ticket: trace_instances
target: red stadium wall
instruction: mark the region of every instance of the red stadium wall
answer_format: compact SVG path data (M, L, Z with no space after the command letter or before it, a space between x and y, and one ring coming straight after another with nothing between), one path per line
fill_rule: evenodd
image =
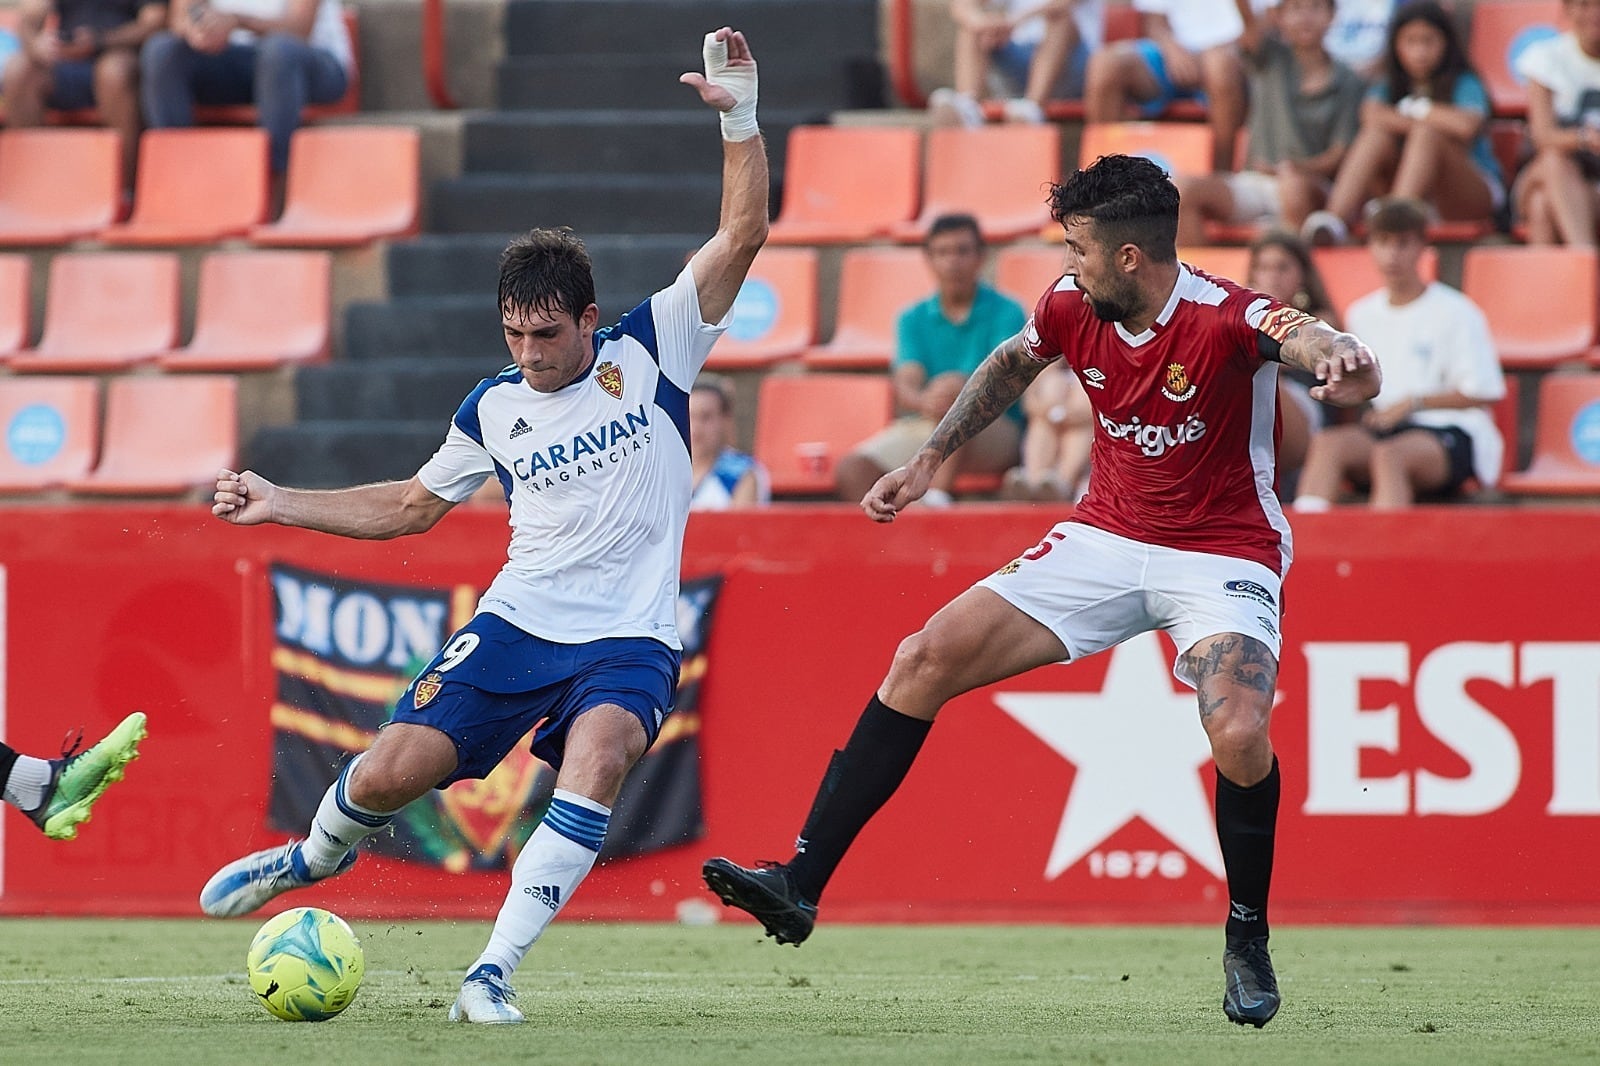
M1600 921L1600 898L1588 860L1600 821L1600 518L1595 511L1466 508L1390 516L1348 513L1299 519L1274 735L1285 777L1274 912L1284 921ZM271 559L380 581L484 585L501 561L507 528L499 512L459 510L425 538L369 545L283 529L232 530L195 508L27 509L1 511L4 738L22 751L53 751L66 725L102 730L135 707L151 715L145 752L75 843L50 844L14 812L5 813L0 913L194 914L197 889L219 863L282 838L263 827L270 764L271 608L264 570ZM824 917L851 920L1218 921L1225 901L1209 810L1212 777L1191 696L1169 677L1170 645L1153 637L1069 667L1052 667L962 698L947 709L906 786L865 833L824 900ZM591 877L566 917L671 919L683 900L707 900L697 873L705 855L784 858L832 747L841 743L901 637L967 584L1041 538L1048 511L978 507L873 526L846 508L695 517L688 533L686 574L725 573L702 700L706 838L696 844L604 866ZM356 917L492 917L504 889L501 875L456 875L371 859L346 878L302 895Z

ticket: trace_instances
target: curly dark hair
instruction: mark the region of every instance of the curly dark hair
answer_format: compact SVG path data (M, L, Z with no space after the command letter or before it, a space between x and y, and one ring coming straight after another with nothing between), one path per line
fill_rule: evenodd
M1088 167L1074 173L1065 182L1052 186L1050 200L1052 218L1060 224L1076 217L1092 220L1096 237L1111 247L1134 243L1151 261L1163 263L1175 262L1179 190L1159 165L1146 158L1118 154L1101 157Z
M535 229L512 240L501 255L498 297L502 314L537 312L568 315L576 321L586 308L596 301L591 260L581 239L568 226L554 229Z
M1397 8L1390 22L1386 42L1383 68L1384 97L1389 104L1394 104L1413 92L1412 80L1401 65L1396 48L1396 40L1400 29L1411 22L1424 22L1436 29L1444 38L1445 48L1438 67L1431 73L1426 86L1426 96L1435 102L1448 103L1452 100L1457 83L1463 75L1475 73L1467 56L1454 18L1442 5L1432 0L1412 0Z

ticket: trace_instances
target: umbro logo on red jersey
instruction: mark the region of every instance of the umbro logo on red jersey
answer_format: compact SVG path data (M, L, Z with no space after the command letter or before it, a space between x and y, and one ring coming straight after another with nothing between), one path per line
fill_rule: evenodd
M1084 385L1090 387L1101 389L1105 388L1104 382L1106 375L1101 371L1096 368L1088 368L1081 372L1080 376Z

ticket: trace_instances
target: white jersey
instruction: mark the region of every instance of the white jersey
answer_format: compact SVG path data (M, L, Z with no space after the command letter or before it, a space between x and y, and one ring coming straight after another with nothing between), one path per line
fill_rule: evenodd
M587 374L554 393L537 393L514 366L479 385L459 407L443 445L417 475L428 490L449 501L464 501L493 474L499 479L509 502L512 533L508 560L479 602L478 611L493 613L532 635L570 645L609 637L651 637L679 650L675 619L682 543L692 485L688 432L688 391L725 324L703 324L693 274L687 266L673 283L594 336L596 359Z

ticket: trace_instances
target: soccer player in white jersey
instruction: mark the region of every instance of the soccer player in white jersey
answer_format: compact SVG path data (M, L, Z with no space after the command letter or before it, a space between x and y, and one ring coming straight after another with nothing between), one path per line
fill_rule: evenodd
M1380 371L1362 342L1268 296L1193 270L1175 258L1179 192L1158 166L1142 158L1106 156L1053 189L1052 214L1065 230L1067 273L1044 294L1022 332L1001 344L969 379L959 398L912 461L880 478L861 503L869 518L886 523L924 494L944 459L1010 407L1045 366L1062 358L1084 383L1096 416L1089 490L1069 520L946 606L901 645L848 742L829 765L791 861L748 869L717 857L703 867L707 883L724 902L752 913L780 943L800 943L811 933L821 892L858 832L900 785L942 705L957 695L1046 664L1079 659L1144 631L1167 629L1178 644L1177 677L1195 688L1217 769L1216 820L1228 881L1224 1011L1231 1021L1262 1027L1281 1002L1267 947L1267 900L1280 784L1268 730L1277 673L1282 580L1290 560L1290 533L1273 491L1278 365L1310 370L1320 381L1311 395L1338 405L1360 404L1378 393Z
M626 773L650 746L673 705L681 646L674 624L681 550L691 488L687 397L767 231L769 171L756 120L757 68L743 35L725 27L705 37L705 73L681 77L722 117L723 195L719 228L672 284L602 330L587 253L570 230L536 230L512 242L502 258L499 303L513 366L480 384L461 405L438 453L411 480L322 492L279 488L253 472L220 472L212 512L235 525L273 522L357 538L382 539L423 532L494 475L508 498L513 529L509 559L479 603L478 612L414 680L370 749L348 763L323 799L306 839L247 856L218 870L201 892L201 906L211 916L245 915L279 894L342 872L357 861L357 842L386 826L403 806L435 787L486 775L530 728L539 726L531 749L559 770L551 807L514 863L510 888L487 947L472 967L449 1014L452 1021L520 1023L509 980L534 942L592 868Z

